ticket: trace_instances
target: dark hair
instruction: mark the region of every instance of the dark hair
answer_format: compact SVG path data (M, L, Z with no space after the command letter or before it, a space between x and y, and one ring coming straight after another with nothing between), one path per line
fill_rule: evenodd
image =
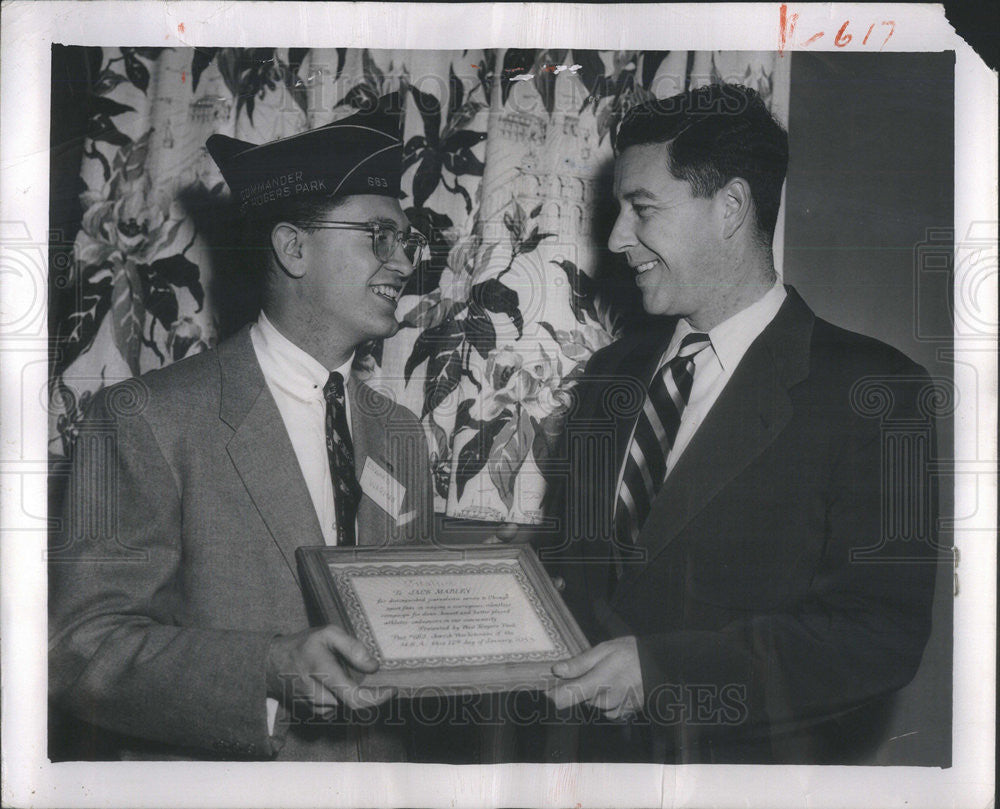
M650 101L631 108L624 116L614 141L615 152L619 154L630 146L666 143L667 167L675 178L688 182L695 196L708 198L737 176L748 181L754 203L758 234L769 247L773 237L788 160L788 134L773 117L756 91L740 85L712 84L664 99Z
M262 272L266 271L269 265L268 258L271 252L271 232L278 223L287 222L308 230L307 223L312 220L328 218L333 211L347 200L346 196L330 197L308 194L281 200L259 209L252 209L243 219L243 240L257 257L256 268Z

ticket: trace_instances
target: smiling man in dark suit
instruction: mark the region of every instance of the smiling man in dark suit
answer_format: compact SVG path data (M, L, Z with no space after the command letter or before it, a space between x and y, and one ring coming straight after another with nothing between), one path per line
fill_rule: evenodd
M851 741L851 719L913 678L928 637L933 586L934 493L926 468L933 449L933 417L923 409L930 383L924 370L891 347L820 320L776 274L771 247L787 162L787 137L754 90L716 84L636 107L625 116L617 136L614 193L620 208L608 246L629 261L647 313L674 317L671 330L629 336L594 355L575 394L578 405L566 431L570 474L552 493L567 530L553 565L566 581L564 596L596 646L552 671L561 680L548 693L557 707L587 705L601 721L590 728L588 757L663 762L836 762ZM911 425L912 453L905 464L887 464L886 421ZM898 542L892 518L911 513L920 527ZM882 422L873 417L865 398L874 392L888 402Z
M378 668L361 643L334 625L310 629L294 555L299 545L367 545L425 541L430 538L433 503L425 439L414 415L349 375L356 347L396 332L395 304L427 242L412 232L399 203L401 156L399 101L389 97L377 108L284 140L258 146L215 134L207 144L252 230L266 259L262 312L257 321L206 353L100 392L80 433L63 521L64 532L50 554L50 693L55 705L115 736L114 753L123 757L270 758L289 760L396 760L404 754L398 728L381 723L376 710L392 693L359 687L357 674Z

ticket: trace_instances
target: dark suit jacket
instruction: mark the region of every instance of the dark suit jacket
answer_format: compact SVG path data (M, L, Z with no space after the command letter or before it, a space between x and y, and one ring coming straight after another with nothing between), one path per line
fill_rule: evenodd
M266 733L265 657L271 636L306 629L308 621L294 554L297 547L325 542L293 449L245 329L217 349L104 390L97 396L76 444L61 530L50 552L50 694L55 705L92 724L117 733L122 755L150 757L250 757L334 760L398 758L402 745L385 727L350 728L347 724L281 724L275 740ZM365 495L359 507L359 543L367 545L423 541L431 536L433 504L425 438L414 416L364 384L350 383L352 430L358 474L369 456L407 487L400 514L416 510L416 517L400 526Z
M617 474L644 392L669 335L650 333L624 339L593 355L566 432L568 471L552 490L567 542L545 552L551 567L568 581L564 596L593 642L628 635L637 636L647 710L629 727L592 731L590 756L661 761L813 761L837 759L836 740L850 711L904 686L916 672L929 631L934 577L934 486L925 472L934 450L933 418L926 410L929 380L923 369L889 346L823 322L790 287L782 308L747 353L657 495L641 534L619 581L608 573L610 524Z

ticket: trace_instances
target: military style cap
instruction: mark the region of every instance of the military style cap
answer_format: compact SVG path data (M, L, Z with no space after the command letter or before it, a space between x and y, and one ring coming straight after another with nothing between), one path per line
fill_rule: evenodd
M361 111L333 123L272 142L257 145L219 134L212 135L206 142L207 149L223 175L242 214L262 211L270 204L302 195L333 197L355 194L375 194L399 198L402 167L401 107L398 92L379 99L374 109Z

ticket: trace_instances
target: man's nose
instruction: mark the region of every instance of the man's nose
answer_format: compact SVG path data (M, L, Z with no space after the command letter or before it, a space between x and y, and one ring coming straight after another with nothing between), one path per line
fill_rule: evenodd
M626 215L626 211L621 211L616 218L614 226L609 237L608 244L609 248L612 252L619 253L626 251L629 247L635 244L635 237Z
M385 265L405 278L410 276L416 268L414 264L407 255L402 243L399 243Z

